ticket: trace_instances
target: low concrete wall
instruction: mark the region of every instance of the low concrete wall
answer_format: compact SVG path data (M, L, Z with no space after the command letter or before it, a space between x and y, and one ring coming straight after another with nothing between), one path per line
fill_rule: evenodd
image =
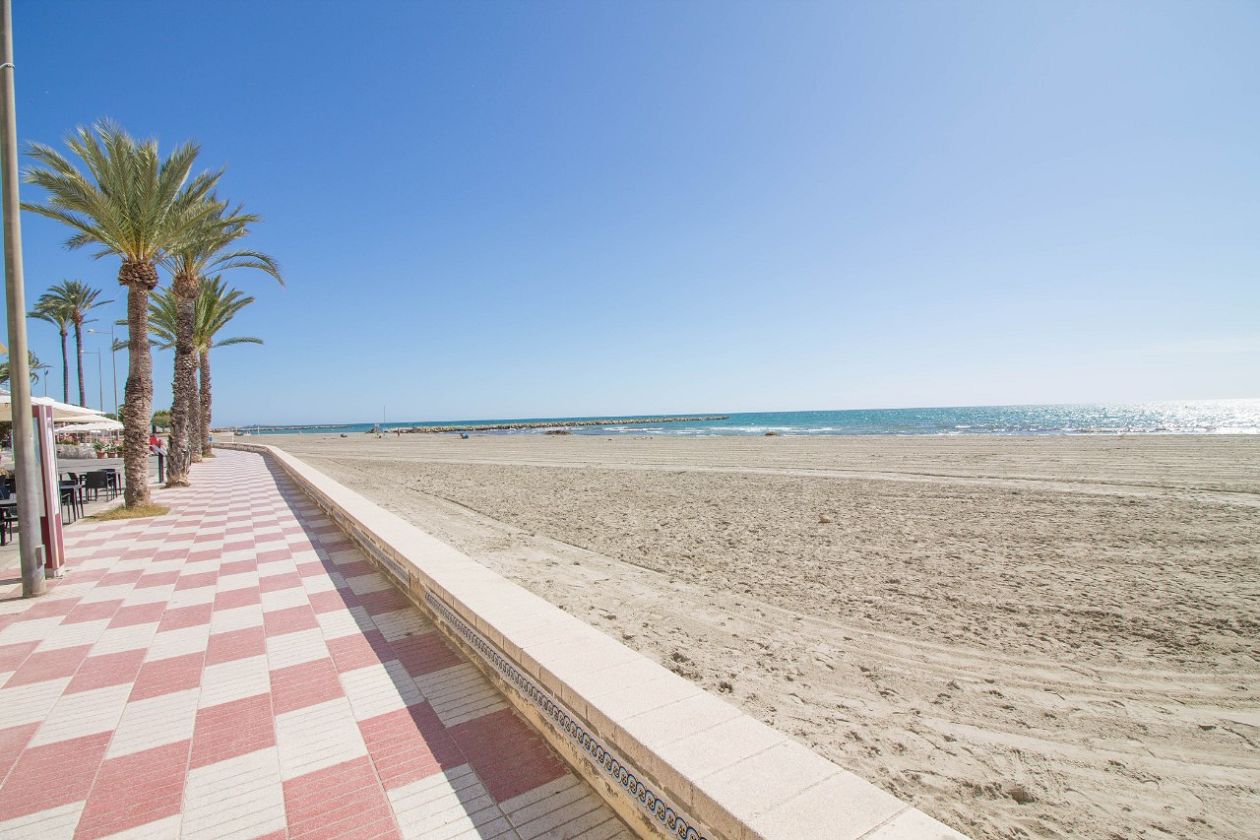
M437 626L492 678L512 703L641 836L703 840L820 840L959 840L965 836L936 821L478 563L280 449L258 444L222 443L217 446L261 453L286 473L353 538L391 579L433 617Z

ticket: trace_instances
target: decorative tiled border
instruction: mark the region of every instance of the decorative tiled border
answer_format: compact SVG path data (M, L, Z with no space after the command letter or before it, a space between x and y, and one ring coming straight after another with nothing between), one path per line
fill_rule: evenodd
M569 737L573 744L589 755L595 764L615 783L620 786L625 796L638 803L641 810L658 821L666 832L682 840L708 840L696 827L694 820L684 815L644 784L639 771L627 763L622 755L609 748L587 731L574 713L526 675L491 642L486 639L430 591L425 589L425 600L428 606L511 685L539 711Z

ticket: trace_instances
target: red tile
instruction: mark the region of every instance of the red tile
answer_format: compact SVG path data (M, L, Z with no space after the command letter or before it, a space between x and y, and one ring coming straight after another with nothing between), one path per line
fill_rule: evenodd
M271 549L264 551L258 553L257 558L258 562L270 562L279 560L290 559L293 553L287 548L280 548L278 549Z
M137 569L135 570L111 571L101 577L97 586L111 586L137 582L143 574L142 570Z
M496 802L501 802L561 777L566 771L565 767L538 735L510 709L504 709L452 727L448 731L471 766L481 779Z
M392 810L368 759L363 757L283 782L289 838L329 837L362 839L399 837Z
M0 646L0 672L16 671L20 665L27 657L41 643L38 641L31 641L11 644Z
M385 788L390 790L465 763L465 758L428 703L421 704L359 722L370 757Z
M210 623L213 607L212 603L169 609L162 616L158 628L159 632L195 626L206 625Z
M268 636L280 635L319 627L314 610L309 606L302 605L294 607L263 613L265 631Z
M331 700L344 695L338 674L331 659L326 658L270 671L273 709L277 715Z
M237 560L224 563L220 565L219 573L224 576L248 572L256 570L258 564L253 560Z
M270 694L262 694L198 710L193 738L191 767L196 768L266 748L275 745L274 722Z
M153 603L119 607L107 627L111 628L136 625L159 621L166 608L166 602Z
M133 682L140 671L147 649L140 649L86 657L65 690L67 694Z
M0 783L4 780L10 770L29 741L41 724L39 721L33 723L12 727L0 729Z
M118 599L77 605L63 620L62 625L111 618L122 604L122 599Z
M179 813L188 764L189 741L172 744L104 761L89 796L75 833L75 838L100 838Z
M319 613L330 612L342 609L346 609L358 606L358 600L350 590L330 590L308 594L308 599L313 609Z
M113 732L106 732L89 736L26 749L21 753L0 790L0 820L5 820L72 803L86 798Z
M189 589L201 588L207 586L212 586L216 584L219 576L219 571L208 571L208 572L189 574L181 574L175 588L178 591Z
M299 576L304 577L312 577L326 574L327 572L323 564L317 561L309 561L296 564L295 569Z
M54 650L33 652L28 656L20 667L13 673L5 684L6 688L68 677L72 676L86 657L92 645L79 646Z
M237 540L230 542L226 542L223 546L223 553L239 551L251 550L255 548L255 542L253 538L245 540Z
M345 563L335 566L336 570L345 578L350 578L373 573L377 568L365 560L359 560L349 563Z
M200 543L221 542L224 538L224 533L221 531L204 531L195 535L194 543Z
M302 586L302 577L295 572L285 572L287 573L276 575L270 575L260 578L259 583L260 592L270 592L293 588L298 588Z
M395 639L390 645L396 656L411 676L416 677L460 664L464 661L445 641L437 631Z
M200 652L146 663L142 665L129 698L129 703L161 695L194 688L200 686L205 654Z
M358 596L360 605L366 608L369 614L376 615L403 609L412 605L408 598L392 587L387 589L369 593Z
M230 590L217 593L214 603L214 610L232 609L261 603L259 590L255 585L238 589Z
M389 661L397 657L390 645L379 631L374 630L347 635L326 641L328 648L338 671L343 673L348 671Z
M177 570L172 571L147 573L141 576L137 581L135 587L137 589L175 584L182 574Z
M222 549L215 548L211 549L203 549L189 552L187 556L187 561L191 563L218 559L225 551L226 547Z
M265 654L265 634L262 626L210 635L206 657L206 664L211 665Z
M20 620L60 616L65 616L70 613L78 602L79 598L64 598L62 599L48 599L37 601L26 610L17 617Z

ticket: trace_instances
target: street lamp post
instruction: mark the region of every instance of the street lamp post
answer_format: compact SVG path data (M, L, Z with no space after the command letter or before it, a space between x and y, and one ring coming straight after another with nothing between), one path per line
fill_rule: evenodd
M8 334L10 355L12 437L16 479L19 549L23 597L42 596L46 590L44 560L42 555L39 516L41 504L38 467L36 460L26 330L26 308L21 241L17 129L16 125L11 0L0 0L0 168L3 174L3 230Z
M115 417L118 417L118 400L117 377L116 352L115 325L111 323L109 332L110 338L111 360L111 364L113 380L113 389L112 393ZM86 332L100 335L104 335L104 333L90 327ZM101 406L102 412L104 409L103 402Z

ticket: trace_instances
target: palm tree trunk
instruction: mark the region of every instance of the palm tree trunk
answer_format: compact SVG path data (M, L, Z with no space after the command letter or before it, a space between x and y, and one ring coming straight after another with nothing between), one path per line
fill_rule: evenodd
M214 457L210 442L211 408L211 372L209 350L205 349L200 355L200 384L201 440L201 446L203 457Z
M78 405L82 406L86 406L85 386L83 362L82 323L81 318L75 318L74 325L77 359L78 385Z
M148 307L150 291L157 286L158 276L156 268L149 262L124 262L119 272L119 282L127 287L128 323L129 334L128 377L125 388L124 433L125 505L130 508L150 502L148 444L153 398L152 361L148 330Z
M200 363L201 353L194 352L193 357L194 375L193 390L190 402L189 441L191 463L200 463L203 459L203 449L202 445L203 433L203 421L201 408L199 383L197 381L197 373Z
M196 395L195 308L197 290L197 277L181 274L174 278L174 291L176 298L176 325L172 417L172 431L167 486L187 486L189 465L191 461L191 442L192 417Z
M68 331L63 328L60 331L61 353L63 372L63 402L69 404L70 399L69 394L69 375L68 352L67 340L68 338Z

